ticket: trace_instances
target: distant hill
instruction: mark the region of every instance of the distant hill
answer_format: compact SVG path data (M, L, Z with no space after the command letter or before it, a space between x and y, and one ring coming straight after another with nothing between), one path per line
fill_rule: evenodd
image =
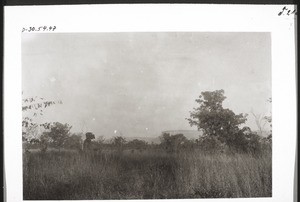
M199 138L200 135L202 135L202 132L193 130L169 130L167 131L162 131L162 133L169 133L171 135L182 134L188 139L195 139ZM157 137L125 137L127 141L131 141L135 139L137 139L145 141L149 143L153 143L158 144L160 143L160 139L158 135Z
M160 142L160 141L159 137L125 137L127 141L131 141L135 139L142 140L149 143L150 145L153 141L154 144L159 144Z
M170 135L183 134L186 138L191 139L196 139L203 134L201 131L189 130L169 130L165 131L162 131L162 133L169 133Z

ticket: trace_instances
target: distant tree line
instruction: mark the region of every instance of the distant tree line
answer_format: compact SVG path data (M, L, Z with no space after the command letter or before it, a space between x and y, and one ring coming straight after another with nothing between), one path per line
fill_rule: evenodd
M76 134L70 132L72 126L66 123L64 124L57 122L38 124L45 129L40 136L30 135L38 125L32 121L30 117L23 117L23 138L24 146L26 151L31 148L37 148L44 152L51 148L55 148L59 150L64 149L68 149L77 150L81 152L100 152L104 149L109 149L121 153L125 150L131 150L131 152L140 152L146 149L159 149L169 153L175 153L197 149L203 152L222 152L259 154L267 149L271 149L272 143L272 130L270 130L270 135L264 139L248 127L244 125L247 119L247 114L236 114L231 110L223 107L223 102L226 98L224 95L224 90L211 91L202 92L196 102L199 106L190 112L190 116L187 120L191 126L195 126L204 133L199 138L191 140L186 138L183 134L178 134L172 135L168 133L163 133L160 137L160 144L149 143L145 141L137 139L127 141L123 136L117 136L105 141L103 136L96 138L94 134L90 132L85 134L81 133ZM31 109L38 110L42 113L40 108L47 107L56 103L51 101L44 101L44 105L38 105L30 104L22 108L25 111ZM265 121L272 126L272 120L271 115L264 117ZM35 101L33 99L26 99L26 103ZM271 103L271 99L268 101Z

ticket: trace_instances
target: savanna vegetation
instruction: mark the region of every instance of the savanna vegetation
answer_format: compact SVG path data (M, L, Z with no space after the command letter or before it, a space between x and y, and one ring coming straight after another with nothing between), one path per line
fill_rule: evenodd
M67 199L71 200L76 199L164 199L187 198L225 198L248 197L272 197L272 131L269 131L269 136L263 137L245 125L247 114L235 114L232 110L224 108L222 104L226 98L223 90L211 91L203 92L196 101L199 106L190 112L190 116L187 120L191 126L195 126L204 133L196 139L189 139L183 134L174 134L164 133L160 135L160 143L156 144L137 139L127 141L125 137L119 136L106 140L102 137L96 137L92 132L72 134L70 125L57 122L37 124L27 115L23 117L23 192L24 200L40 200L45 199L58 200ZM49 105L37 104L27 98L27 102L23 106L23 111L32 110L42 112L42 108ZM266 123L271 124L271 116L262 117ZM50 105L62 102L45 101ZM36 132L38 127L42 126L43 130Z

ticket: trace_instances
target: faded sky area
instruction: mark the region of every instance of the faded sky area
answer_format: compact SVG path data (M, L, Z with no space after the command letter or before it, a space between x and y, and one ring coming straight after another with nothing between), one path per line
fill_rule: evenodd
M44 115L39 117L37 121L57 121L71 124L74 132L91 131L98 135L109 137L121 134L128 137L151 136L159 136L163 130L197 130L190 127L187 120L189 113L196 105L195 100L202 91L208 91L224 89L226 98L224 106L230 108L236 113L250 113L252 109L256 114L269 114L271 105L265 101L271 96L271 38L270 33L200 33L194 32L180 33L102 33L42 34L22 34L22 81L23 97L38 96L49 100L58 99L63 101L63 105L56 105L46 109ZM247 125L253 129L257 129L252 116L249 114Z

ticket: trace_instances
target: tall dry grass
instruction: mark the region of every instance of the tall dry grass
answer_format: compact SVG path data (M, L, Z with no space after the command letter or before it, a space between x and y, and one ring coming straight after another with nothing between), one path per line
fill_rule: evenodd
M231 155L227 154L203 154L195 151L185 152L178 154L166 154L161 151L149 150L142 153L105 154L107 153L89 155L79 154L72 152L56 152L24 154L23 165L23 190L24 200L35 200L50 199L54 200L65 199L153 199L180 198L214 198L245 197L272 197L272 167L271 154L267 153L259 157L254 157L250 155L242 154Z

